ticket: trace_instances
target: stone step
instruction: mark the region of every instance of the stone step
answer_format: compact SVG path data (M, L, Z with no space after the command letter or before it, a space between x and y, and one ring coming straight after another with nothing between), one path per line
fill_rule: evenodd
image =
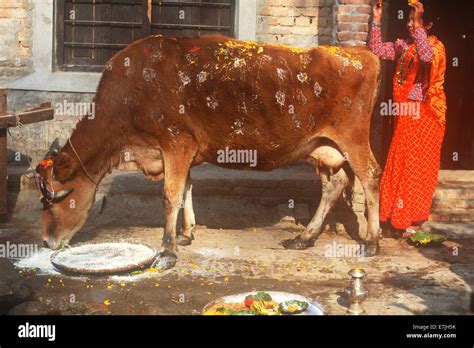
M445 223L464 222L474 222L474 211L465 209L436 209L432 209L430 217L430 221L435 222Z
M311 167L305 163L299 163L295 165L270 172L245 172L225 169L206 164L193 168L191 173L194 185L193 192L195 196L216 197L226 197L230 199L249 199L256 203L268 206L275 206L287 202L291 199L298 203L305 203L313 206L318 203L321 193L320 181ZM474 222L474 172L468 171L441 171L439 184L433 199L433 205L430 221L437 222ZM104 195L162 196L163 182L154 182L147 180L141 173L115 171L101 182L99 194ZM33 171L22 167L9 167L8 191L36 190ZM364 199L360 192L360 184L356 186L354 198L354 210L359 212L364 210Z

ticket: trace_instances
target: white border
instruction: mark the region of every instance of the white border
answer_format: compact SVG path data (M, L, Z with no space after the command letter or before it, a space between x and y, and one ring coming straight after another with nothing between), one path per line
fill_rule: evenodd
M95 93L98 84L102 73L72 72L53 71L54 51L54 13L55 9L54 4L54 0L34 0L33 9L33 23L32 30L33 50L32 48L34 73L8 84L7 88L18 90L34 90L39 91L62 92ZM236 0L235 23L235 35L238 39L254 41L256 36L256 21L257 11L256 0Z

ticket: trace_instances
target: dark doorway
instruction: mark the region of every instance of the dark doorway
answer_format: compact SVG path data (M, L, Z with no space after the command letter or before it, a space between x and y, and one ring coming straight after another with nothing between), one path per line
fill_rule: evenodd
M474 28L474 0L426 0L421 2L432 5L439 17L433 29L430 34L435 35L446 45L447 61L447 67L445 85L448 106L446 134L442 150L441 168L450 170L463 169L474 170L474 164ZM394 41L399 38L405 38L407 34L406 26L409 10L407 0L384 0L386 11L384 26L385 32L384 41ZM383 147L386 158L393 130L393 119L385 117L383 128ZM391 62L387 64L384 94L388 100L392 95L392 77L395 72L395 63ZM403 17L401 20L399 11L403 11Z

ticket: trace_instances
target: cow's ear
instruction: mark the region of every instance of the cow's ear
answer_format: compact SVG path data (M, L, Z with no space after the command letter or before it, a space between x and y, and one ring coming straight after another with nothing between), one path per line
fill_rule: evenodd
M54 175L57 180L63 183L72 179L76 175L77 169L75 161L65 152L60 152L54 159Z

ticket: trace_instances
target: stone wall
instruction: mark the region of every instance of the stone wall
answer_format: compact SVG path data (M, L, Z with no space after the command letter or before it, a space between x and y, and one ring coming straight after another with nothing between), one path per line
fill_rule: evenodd
M32 59L32 18L33 0L1 0L0 6L0 84L13 80L19 77L24 76L31 72L33 68Z

